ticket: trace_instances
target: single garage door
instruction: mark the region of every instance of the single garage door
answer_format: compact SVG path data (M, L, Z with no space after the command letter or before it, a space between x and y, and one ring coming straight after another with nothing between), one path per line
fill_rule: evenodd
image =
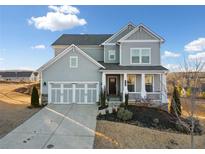
M65 83L49 83L49 92L48 97L49 103L60 104L68 104L72 103L83 104L93 104L97 102L98 101L99 83L95 82L69 82Z

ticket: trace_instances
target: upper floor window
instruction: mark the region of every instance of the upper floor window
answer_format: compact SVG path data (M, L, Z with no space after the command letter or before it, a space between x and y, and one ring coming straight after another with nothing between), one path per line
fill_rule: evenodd
M109 60L115 60L116 58L116 51L114 50L109 50L108 52L109 56L108 54L109 58Z
M78 57L76 56L70 56L70 68L77 68L78 66Z
M131 48L130 50L131 54L130 52L131 58L131 64L149 64L150 62L151 53L151 49L149 48Z

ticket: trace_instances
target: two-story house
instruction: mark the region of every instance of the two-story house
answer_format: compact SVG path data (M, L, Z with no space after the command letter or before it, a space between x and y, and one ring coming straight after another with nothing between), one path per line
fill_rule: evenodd
M101 90L106 90L107 96L109 101L114 101L125 100L125 94L128 93L130 101L134 101L137 99L148 98L159 104L163 103L167 103L166 82L166 72L168 71L165 67L161 66L160 50L160 46L164 41L164 39L142 24L136 26L130 23L114 34L85 34L81 35L69 34L65 34L61 36L52 44L55 54L54 58L38 69L41 75L41 93L44 98L44 101L47 96L48 103L63 104L75 103L80 104L92 104L99 101Z

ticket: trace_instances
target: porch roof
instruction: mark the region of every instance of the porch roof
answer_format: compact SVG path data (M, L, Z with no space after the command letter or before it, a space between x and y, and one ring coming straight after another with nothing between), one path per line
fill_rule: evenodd
M98 62L105 67L105 69L101 68L101 70L155 70L168 71L168 69L160 65L154 66L122 66L118 64L120 63L110 63Z

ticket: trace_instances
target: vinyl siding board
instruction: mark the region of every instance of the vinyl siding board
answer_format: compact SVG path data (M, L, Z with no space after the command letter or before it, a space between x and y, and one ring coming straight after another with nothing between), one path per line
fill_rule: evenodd
M99 67L97 66L89 60L83 55L78 52L69 51L66 55L62 57L49 67L42 72L42 76L43 78L42 83L46 82L47 83L50 81L96 81L100 82L101 80L101 74L99 71ZM70 68L70 56L78 56L78 68ZM42 90L43 94L47 94L48 92L48 84L45 85L47 86L42 86Z

